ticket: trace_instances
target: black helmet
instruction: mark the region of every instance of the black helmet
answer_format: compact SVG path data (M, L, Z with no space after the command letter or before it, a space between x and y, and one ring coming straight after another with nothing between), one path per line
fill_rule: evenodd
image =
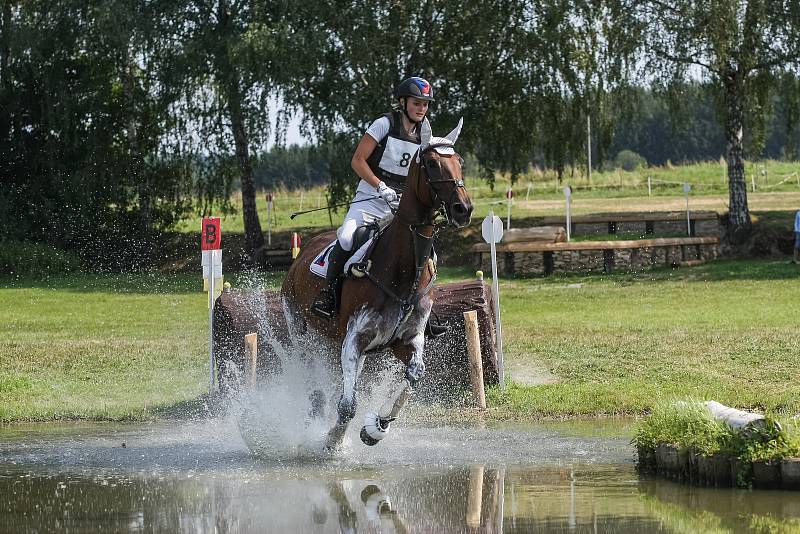
M396 88L394 92L395 98L408 97L412 97L428 101L434 101L432 85L425 79L418 77L410 77L401 82Z

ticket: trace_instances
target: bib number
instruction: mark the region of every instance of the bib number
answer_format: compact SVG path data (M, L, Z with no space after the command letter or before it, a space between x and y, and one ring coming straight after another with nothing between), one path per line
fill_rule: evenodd
M379 164L381 169L395 175L403 176L407 176L412 158L419 148L418 144L391 137L388 137L385 149Z

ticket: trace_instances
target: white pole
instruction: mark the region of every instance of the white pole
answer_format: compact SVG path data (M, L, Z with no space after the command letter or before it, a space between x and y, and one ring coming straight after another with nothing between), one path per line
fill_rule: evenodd
M592 183L592 169L591 146L591 124L590 117L587 113L587 160L588 182L591 186Z
M756 190L756 186L754 178L754 177L751 173L751 180L752 188L752 192L755 192Z
M490 249L492 268L493 287L497 340L497 353L498 377L501 388L505 388L504 378L503 355L503 341L500 313L499 290L499 285L497 267L496 246L493 231L490 240ZM494 215L493 210L490 209L489 216L493 221Z
M209 359L210 365L209 388L209 394L213 393L215 380L214 377L215 362L213 346L213 323L214 301L215 278L216 272L214 262L214 250L211 253L211 262L209 271L210 275L209 286L210 289L209 294Z
M569 242L571 238L571 195L566 195L566 228L567 242Z
M510 224L512 207L513 198L513 194L511 188L507 193L507 221L506 228L509 229L511 228L511 222Z
M689 205L689 196L690 186L687 182L685 185L684 183L685 199L686 204L687 226L687 235L691 237L691 225Z
M528 201L529 200L529 196L532 185L533 184L529 183L527 189L526 195L526 199L524 200Z
M301 190L300 197L300 204L299 211L302 211L303 209L304 195L304 191Z
M648 196L652 196L652 191L651 178L652 177L648 176Z

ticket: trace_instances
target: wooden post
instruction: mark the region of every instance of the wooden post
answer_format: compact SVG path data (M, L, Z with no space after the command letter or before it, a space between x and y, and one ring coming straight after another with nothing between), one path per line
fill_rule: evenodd
M467 526L472 529L479 529L481 524L481 517L483 496L484 466L478 465L470 468L469 482L466 519Z
M247 374L247 384L252 387L256 385L256 374L257 352L257 333L245 334L245 345L249 354Z
M473 392L477 404L480 409L486 409L486 403L484 387L483 368L482 363L480 341L477 317L477 311L473 311L463 312L465 324L465 330L468 352L470 367L470 374Z

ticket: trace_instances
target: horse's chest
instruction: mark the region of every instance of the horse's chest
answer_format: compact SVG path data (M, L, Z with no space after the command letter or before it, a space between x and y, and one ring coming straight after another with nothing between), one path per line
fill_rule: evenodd
M408 341L423 333L431 308L431 303L429 299L423 299L411 312L408 317L404 317L403 311L399 305L388 306L379 311L366 307L353 317L348 326L348 333L362 337L368 340L367 350L389 345L398 339Z

